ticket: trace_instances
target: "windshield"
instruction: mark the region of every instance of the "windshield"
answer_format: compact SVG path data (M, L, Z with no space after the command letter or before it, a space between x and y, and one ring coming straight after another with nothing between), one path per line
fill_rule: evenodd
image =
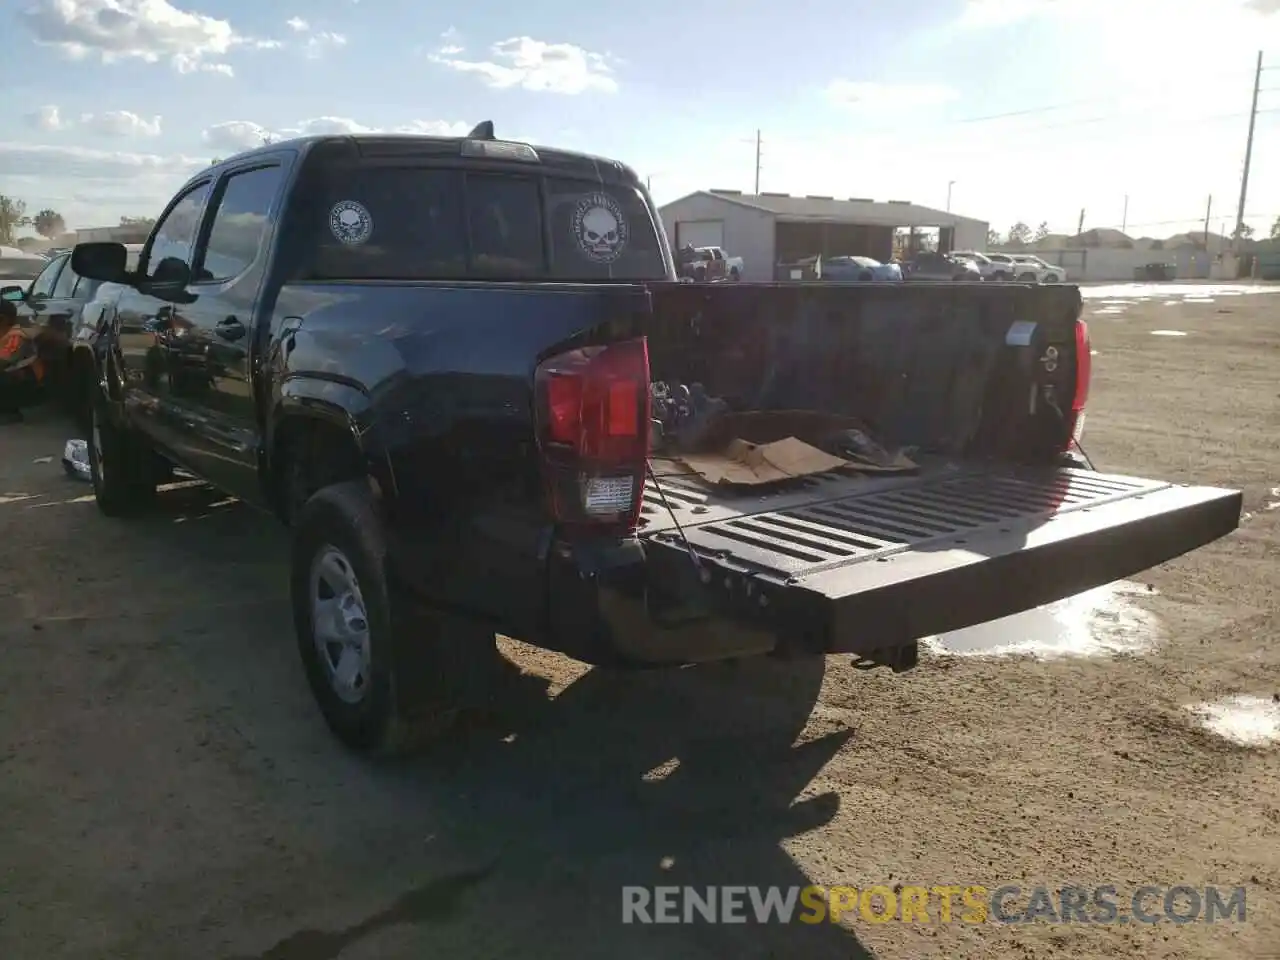
M317 199L299 197L311 253L302 271L305 279L478 280L628 281L665 278L666 270L658 234L641 193L625 186L530 173L523 175L434 168L369 166L331 170Z

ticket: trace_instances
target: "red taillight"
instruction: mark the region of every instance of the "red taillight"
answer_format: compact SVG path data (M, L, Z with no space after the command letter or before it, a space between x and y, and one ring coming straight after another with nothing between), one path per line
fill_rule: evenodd
M1082 434L1085 419L1084 412L1087 403L1091 379L1091 347L1087 323L1078 319L1075 326L1075 367L1076 371L1075 388L1071 404L1070 425L1068 444L1079 441Z
M638 521L648 453L650 424L649 361L644 337L619 343L581 348L549 359L540 365L535 376L540 451L551 507L556 519L567 524L616 524L632 530Z

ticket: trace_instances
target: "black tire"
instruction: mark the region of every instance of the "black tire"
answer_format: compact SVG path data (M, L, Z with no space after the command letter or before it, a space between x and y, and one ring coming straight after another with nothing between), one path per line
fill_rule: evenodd
M91 479L98 508L107 517L124 517L140 512L154 503L158 479L155 467L155 454L144 440L128 428L115 424L108 415L105 401L99 394L91 405L89 430L87 440Z
M869 282L873 281L874 277L870 271L864 271L860 273L858 278L860 282Z
M462 710L488 694L501 661L494 631L423 611L389 575L382 523L368 481L361 479L330 485L313 494L294 520L291 564L291 595L297 643L312 693L330 730L346 746L361 753L386 755L403 754L450 729ZM341 697L317 643L313 610L313 565L336 549L354 574L367 628L367 675L356 702Z
M1060 280L1056 274L1051 273L1046 276L1044 282L1051 283L1056 283Z
M1009 279L1007 272L1002 271L996 271L993 275L994 280L999 282L1003 282Z
M1030 283L1038 283L1036 274L1029 272L1019 275L1018 278L1019 282Z
M734 281L738 281L742 278L738 268L735 267L730 270L730 279Z

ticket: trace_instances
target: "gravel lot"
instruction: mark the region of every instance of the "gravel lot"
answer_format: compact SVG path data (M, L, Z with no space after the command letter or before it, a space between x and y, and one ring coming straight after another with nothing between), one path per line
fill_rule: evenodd
M330 739L304 685L286 605L285 537L259 517L197 485L167 492L155 517L124 524L98 515L86 486L63 478L57 460L67 428L47 414L0 430L0 596L13 597L0 631L0 811L0 958L259 958L275 960L453 957L909 958L1020 957L1280 958L1280 749L1240 747L1201 730L1185 706L1233 694L1280 695L1279 509L1280 461L1280 296L1230 296L1170 304L1118 286L1089 300L1096 369L1085 444L1101 470L1243 488L1249 515L1237 534L1141 578L1153 588L1138 602L1160 631L1156 648L1140 655L1049 659L928 656L908 675L857 672L843 659L796 665L765 662L616 677L513 644L506 648L523 690L502 714L474 722L451 744L402 764L369 764L346 754ZM1128 925L823 924L811 926L621 926L621 884L866 884L957 884L1248 885L1247 923Z

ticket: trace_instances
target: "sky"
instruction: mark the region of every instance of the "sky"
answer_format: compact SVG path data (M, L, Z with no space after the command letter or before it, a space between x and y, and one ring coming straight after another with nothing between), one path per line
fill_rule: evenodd
M1280 0L935 0L898 4L874 0L811 0L793 7L766 0L741 0L703 12L685 0L510 3L496 0L441 5L402 0L0 0L5 48L0 77L0 193L61 213L71 228L114 224L123 216L154 216L185 177L215 157L299 133L381 130L460 135L482 119L494 120L498 136L601 154L624 161L649 181L659 204L704 188L755 189L757 129L761 133L760 190L786 193L905 200L942 209L988 221L1001 233L1016 221L1073 234L1084 210L1084 227L1123 227L1133 236L1164 236L1202 228L1210 196L1214 231L1235 223L1257 54L1265 54L1246 221L1263 235L1280 214Z

